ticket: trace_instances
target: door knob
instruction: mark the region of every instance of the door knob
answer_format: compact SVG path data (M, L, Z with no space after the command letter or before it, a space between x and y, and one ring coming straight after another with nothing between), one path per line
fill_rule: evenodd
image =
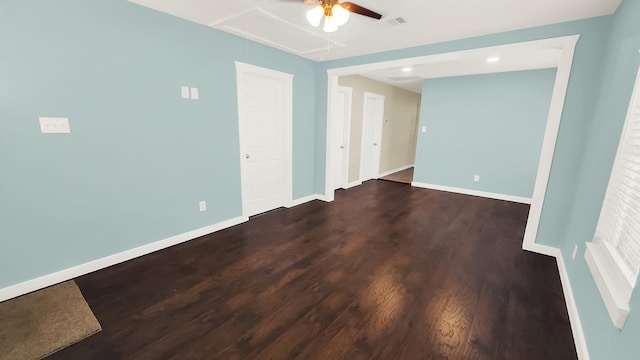
M344 149L344 146L342 145L341 144L340 149Z
M378 145L377 142L374 142L373 145L376 146Z
M248 155L247 153L245 156L246 159L249 159L250 157L249 153Z

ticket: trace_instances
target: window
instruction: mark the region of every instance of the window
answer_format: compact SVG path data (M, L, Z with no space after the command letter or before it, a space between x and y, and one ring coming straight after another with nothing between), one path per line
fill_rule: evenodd
M615 326L622 329L629 311L629 301L640 270L640 71L639 71L610 178L593 241L587 244L585 258L607 307L610 316Z

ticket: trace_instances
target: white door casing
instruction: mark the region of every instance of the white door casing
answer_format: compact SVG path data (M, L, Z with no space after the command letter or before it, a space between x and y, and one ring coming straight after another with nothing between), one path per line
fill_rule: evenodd
M385 96L373 93L365 92L364 95L363 114L362 133L361 152L360 171L360 181L364 181L377 178L379 174L382 134L382 130L384 115L384 106Z
M292 75L243 63L236 62L240 151L241 187L243 216L247 217L283 206L292 202Z
M352 87L338 87L335 101L334 112L335 126L333 127L334 133L332 138L333 158L337 160L333 162L333 189L346 188L348 183L350 130L351 115Z

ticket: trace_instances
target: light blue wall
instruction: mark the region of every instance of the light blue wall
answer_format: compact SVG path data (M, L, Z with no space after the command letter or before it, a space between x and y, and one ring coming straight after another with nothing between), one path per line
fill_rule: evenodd
M583 149L584 156L581 160L581 171L576 184L577 194L571 208L571 216L569 225L561 246L592 360L617 359L623 360L640 358L640 292L636 288L630 304L630 314L622 332L614 328L584 258L585 242L591 241L597 221L628 107L634 83L640 62L640 0L625 0L617 11L605 51L606 56L605 61L601 64L602 84L599 88L594 114L590 118L590 124L587 141ZM579 251L575 261L570 258L574 245L578 245Z
M575 195L575 185L586 139L587 125L594 110L596 94L600 84L600 77L595 75L600 72L605 47L613 17L606 16L596 18L471 38L344 59L319 64L317 72L317 94L324 94L318 100L316 107L317 116L316 133L316 192L324 193L326 117L327 69L441 53L547 38L580 34L580 38L576 48L571 77L569 83L543 209L536 242L557 247L561 244L568 220L571 204Z
M294 198L324 192L327 69L552 37L580 34L556 147L537 242L562 248L566 257L576 242L584 252L583 242L591 238L638 63L640 1L625 0L616 15L392 51L319 64L120 0L4 0L0 5L0 259L0 288L240 215L239 163L234 61L238 60L294 74ZM633 359L640 351L640 302L637 296L632 299L631 314L624 331L614 330L582 258L575 261L565 258L592 359ZM40 135L37 116L67 116L71 118L72 135ZM201 101L186 101L178 98L180 85L199 86ZM198 200L208 200L208 212L197 211Z
M425 80L423 84L420 125L427 128L427 133L419 133L416 155L414 181L422 183L467 189L528 198L532 197L556 73L556 69L524 71L443 78ZM481 177L479 182L472 181L475 173Z
M234 61L238 60L294 74L294 199L314 193L316 66L313 62L227 34L121 0L2 0L0 7L0 288L241 215L238 136ZM38 116L69 117L72 131L70 135L44 135L39 132ZM200 91L200 101L180 100L180 85L196 86ZM199 200L208 201L208 212L198 212Z

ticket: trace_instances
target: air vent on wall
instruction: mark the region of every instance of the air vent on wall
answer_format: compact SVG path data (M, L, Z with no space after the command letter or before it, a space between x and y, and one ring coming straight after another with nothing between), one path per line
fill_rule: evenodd
M394 18L386 20L387 23L391 25L398 25L405 24L406 22L406 20L401 17L398 17Z

